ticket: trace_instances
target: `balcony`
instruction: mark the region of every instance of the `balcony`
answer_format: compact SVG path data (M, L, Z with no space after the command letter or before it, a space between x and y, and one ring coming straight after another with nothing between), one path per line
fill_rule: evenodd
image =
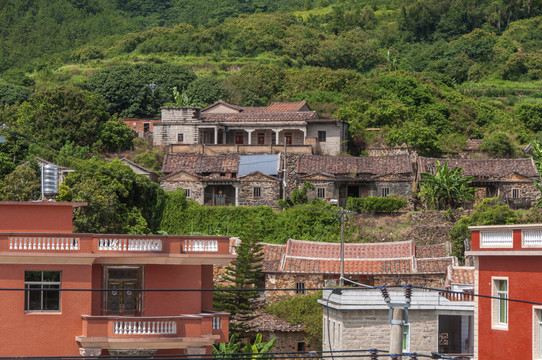
M467 255L513 255L511 254L528 256L531 255L538 256L542 255L542 224L518 224L514 225L501 225L473 226L469 227L472 233L471 240L471 251L467 251Z
M228 338L228 324L229 314L225 313L200 313L202 314L156 317L105 316L94 316L82 315L82 336L76 336L76 340L82 348L103 349L146 349L150 350L165 349L184 349L190 347L202 347L209 346L217 342L226 342Z
M4 261L16 261L17 257L30 258L46 258L71 259L69 263L108 263L116 261L122 258L124 264L132 258L134 263L191 264L228 264L234 255L234 245L236 245L236 239L227 237L183 236L116 235L49 233L0 233L0 259Z

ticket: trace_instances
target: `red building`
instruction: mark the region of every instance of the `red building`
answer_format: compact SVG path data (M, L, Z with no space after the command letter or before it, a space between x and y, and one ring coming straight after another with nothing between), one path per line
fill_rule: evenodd
M229 264L233 257L229 237L159 236L79 234L72 233L72 208L86 205L81 203L0 202L0 287L1 291L0 312L2 320L0 327L0 356L93 356L112 354L197 354L208 353L213 343L227 341L229 314L213 312L212 291L151 291L171 289L212 289L213 264Z
M503 300L507 298L542 303L542 224L528 225L476 226L470 228L472 233L471 250L467 254L475 257L475 293L496 297L496 299L475 297L475 359L542 359L542 306L539 305Z

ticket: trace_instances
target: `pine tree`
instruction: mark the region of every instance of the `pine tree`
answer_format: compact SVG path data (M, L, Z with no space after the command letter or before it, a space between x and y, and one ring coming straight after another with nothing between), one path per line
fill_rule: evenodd
M256 241L254 226L249 233L236 249L237 256L227 268L223 279L231 284L223 289L231 290L236 289L254 289L256 285L262 279L262 262L263 258L262 245ZM247 327L243 323L255 317L251 314L254 309L254 299L258 297L258 291L235 291L215 292L214 301L215 310L228 312L240 322L239 324L230 324L230 332L239 334L241 338Z

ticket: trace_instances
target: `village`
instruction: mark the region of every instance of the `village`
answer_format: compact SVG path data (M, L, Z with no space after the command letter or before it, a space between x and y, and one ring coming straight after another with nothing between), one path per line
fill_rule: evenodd
M422 354L452 359L530 358L542 353L542 306L534 289L541 273L542 224L470 225L459 253L449 234L455 221L448 216L470 215L489 200L513 210L534 208L541 196L535 182L540 178L532 157L495 159L477 150L476 142L458 158L426 158L403 146L372 149L369 156L355 157L345 153L347 123L319 116L306 102L276 103L260 108L241 107L220 101L206 108L163 107L161 120L124 119L137 137L152 139L155 146L167 148L160 176L125 157L121 160L135 172L169 191L180 190L185 198L204 206L265 206L278 210L290 205L293 192L302 190L306 204L316 200L329 205L341 220L356 213L355 199L401 199L399 208L361 212L360 216L370 222L358 224L359 229L385 221L409 221L410 234L396 229L375 242L329 242L324 232L318 242L289 238L285 244L256 242L252 239L228 236L92 234L73 233L73 213L89 204L82 202L53 201L60 183L74 170L57 166L42 158L42 202L0 202L1 235L1 287L4 291L4 319L20 330L1 329L2 356L144 356L183 354L193 356L209 355L214 344L232 342L231 333L273 344L273 352L295 357L329 353L339 355L352 350L367 356L413 359ZM444 166L459 170L471 189L470 197L460 199L460 210L434 211L417 195L428 174L435 177ZM270 304L316 295L312 308L320 308L320 339L307 324L292 323L266 310ZM255 290L245 299L226 309L216 310L219 289L238 289L240 280L233 275L243 261L254 262L247 269L261 275L241 286ZM515 344L504 349L498 345L503 343ZM33 338L33 347L27 347L27 339Z

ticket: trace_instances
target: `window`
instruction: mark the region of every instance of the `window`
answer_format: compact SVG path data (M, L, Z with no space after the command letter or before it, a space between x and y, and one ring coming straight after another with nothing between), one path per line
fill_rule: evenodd
M305 352L306 350L306 343L304 342L298 342L297 345L297 351L300 352Z
M190 198L191 194L191 190L189 189L185 189L185 196L186 198Z
M253 195L256 199L257 198L261 197L261 187L254 187L253 190Z
M25 271L25 312L45 312L60 311L60 286L61 282L60 271Z
M286 133L285 135L285 139L286 145L292 145L292 137L291 133Z
M389 188L386 187L381 189L381 197L388 197L390 192L390 188Z
M215 330L221 329L221 318L219 317L215 317L213 318L212 319L212 329Z
M177 137L177 141L180 143L184 142L184 135L183 133L179 133Z
M264 145L265 141L265 134L263 133L259 133L258 136L258 145Z
M515 199L519 199L520 197L520 189L514 188L512 190L512 198Z
M493 278L493 296L499 299L493 299L493 304L492 308L493 312L493 323L494 327L499 328L506 328L508 324L508 301L506 300L508 297L508 279L498 279Z
M318 141L321 142L326 142L326 131L318 131Z
M305 292L305 283L303 282L296 282L295 286L296 288L296 294L304 294Z
M144 133L146 133L150 131L150 123L148 123L144 122L143 125L143 129Z
M326 196L326 189L324 188L317 188L317 197L320 198L325 198Z
M403 352L409 353L410 351L410 324L405 324L404 326L403 324L402 343L402 348Z
M538 359L542 359L542 308L535 306L533 309L533 358Z

